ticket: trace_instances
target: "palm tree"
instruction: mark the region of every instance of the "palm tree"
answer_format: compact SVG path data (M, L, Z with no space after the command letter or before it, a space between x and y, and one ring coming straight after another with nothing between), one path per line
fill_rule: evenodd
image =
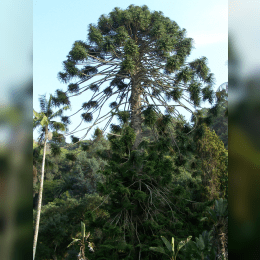
M68 109L70 106L65 106L57 111L58 112L53 112L52 107L53 109L53 98L51 94L49 100L46 99L46 95L42 95L39 100L40 102L41 112L39 113L33 110L34 115L33 122L33 129L40 127L40 135L38 140L41 145L44 141L43 149L42 172L40 183L39 196L37 210L37 214L36 221L34 238L33 245L33 260L35 259L36 248L38 235L39 226L41 209L42 199L43 186L44 178L44 172L46 152L47 140L51 140L54 134L58 137L58 131L66 131L66 122L57 122L52 120L56 117L62 116L63 111ZM49 129L53 130L53 134Z

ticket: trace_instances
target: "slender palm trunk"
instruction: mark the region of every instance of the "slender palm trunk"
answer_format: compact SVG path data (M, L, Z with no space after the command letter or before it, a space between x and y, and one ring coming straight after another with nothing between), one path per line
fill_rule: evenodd
M33 164L33 184L34 186L37 182L37 169ZM36 192L34 190L33 193L33 199L34 197Z
M48 130L46 129L44 145L43 155L42 168L42 172L40 184L39 194L39 198L37 208L37 215L36 220L35 231L33 245L33 260L35 259L36 248L38 236L39 225L40 221L40 215L41 211L42 197L43 190L44 176L45 158L46 154L47 138L47 136Z

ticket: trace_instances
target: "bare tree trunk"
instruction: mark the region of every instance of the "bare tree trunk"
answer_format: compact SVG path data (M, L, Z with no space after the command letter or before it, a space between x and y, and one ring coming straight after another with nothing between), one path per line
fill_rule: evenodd
M133 150L137 149L137 147L139 144L141 140L141 131L142 133L141 125L142 121L141 114L141 91L140 87L136 84L135 80L133 80L131 98L131 126L134 130L136 135L136 139L134 144L132 148Z
M37 169L33 164L33 184L34 186L37 182ZM33 199L34 197L36 192L34 190L33 193Z
M41 208L42 200L43 187L44 179L44 172L45 162L47 138L48 133L48 129L46 126L45 136L44 147L43 154L42 169L42 173L41 177L39 193L39 197L37 211L36 223L35 227L35 231L33 245L33 260L35 259L36 248L38 236L38 234L40 219Z

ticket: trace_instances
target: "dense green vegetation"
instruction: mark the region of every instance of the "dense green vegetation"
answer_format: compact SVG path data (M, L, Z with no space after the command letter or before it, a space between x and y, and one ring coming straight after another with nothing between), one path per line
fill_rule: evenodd
M46 157L48 168L44 185L42 214L39 235L39 241L36 259L51 259L55 256L59 259L75 259L80 247L76 244L66 249L73 238L80 234L80 224L82 220L86 225L86 230L91 233L89 240L95 243L95 252L89 252L87 246L85 254L90 259L138 259L140 253L142 259L170 259L151 251L149 247L163 246L160 236L164 236L168 238L174 237L177 243L191 235L194 242L205 231L213 230L214 239L204 242L209 244L209 252L223 248L217 236L220 229L227 236L226 218L228 214L216 215L215 219L208 214L209 209L213 209L214 201L221 198L227 199L227 151L219 137L205 125L201 118L201 125L197 126L196 130L187 135L192 126L182 120L173 122L172 132L167 132L166 126L172 122L170 117L155 118L154 127L150 124L142 126L147 136L140 145L140 151L129 151L135 137L127 116L122 113L120 127L111 126L112 132L106 139L98 128L92 139L83 142L76 147L67 149L65 142L61 148L61 156L53 157L50 150ZM175 137L178 146L172 145L169 137L172 133ZM178 254L179 259L186 259L184 247ZM41 153L35 160L41 161ZM200 239L209 239L205 234ZM208 217L208 221L202 221L202 219ZM35 163L38 168L40 163ZM37 195L37 183L35 189ZM130 254L132 258L126 258ZM199 255L200 250L196 247Z
M101 16L98 26L90 25L88 44L77 40L64 63L64 72L59 73L60 79L67 83L76 78L80 82L69 84L67 93L57 90L52 102L53 106L70 105L70 97L91 89L95 93L90 100L82 105L82 110L88 110L81 115L84 122L92 121L94 113L100 110L110 97L117 95L116 101L110 104L111 109L105 117L109 118L118 117L118 125L107 123L104 129L97 128L91 139L83 140L71 135L72 144L67 144L63 136L54 131L52 140L48 142L46 161L46 170L36 260L53 259L76 259L80 251L83 258L100 260L133 259L149 260L174 258L173 247L167 240L174 238L176 245L184 245L178 253L178 259L215 259L216 255L226 257L227 243L227 151L223 143L226 139L227 125L220 119L225 111L225 94L221 91L215 94L212 89L213 76L206 64L206 57L189 63L184 62L192 49L191 39L185 37L185 30L181 30L176 23L165 17L159 12L150 12L146 6L142 7L129 6L127 10L114 9L107 17ZM183 98L197 108L204 101L209 100L212 108L195 111L191 122L186 122L176 109L178 105L187 108L182 102ZM40 166L43 160L42 143L34 143L34 165L40 179ZM86 82L97 75L105 76L96 85L90 84L80 90L79 85ZM36 216L37 196L40 181L34 180L34 221ZM106 81L110 81L110 86L101 91L101 85ZM61 115L61 121L68 125L70 118ZM88 58L93 66L80 67ZM109 124L111 128L108 134L104 136L104 131ZM82 229L85 223L87 242ZM166 107L166 114L162 113L160 106ZM90 129L102 118L98 116ZM163 248L165 243L169 254ZM98 73L101 66L104 72Z

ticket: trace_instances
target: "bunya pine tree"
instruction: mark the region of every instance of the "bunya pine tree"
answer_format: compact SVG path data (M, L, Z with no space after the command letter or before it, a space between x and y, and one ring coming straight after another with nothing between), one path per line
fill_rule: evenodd
M107 15L101 15L97 25L90 24L87 42L79 40L75 42L64 63L64 71L58 74L59 79L65 83L69 83L67 91L56 90L55 101L57 105L68 104L71 97L82 95L86 95L87 102L83 103L81 108L78 112L82 111L82 121L91 122L94 118L94 114L97 113L95 120L84 136L95 125L107 119L107 123L103 130L109 125L113 117L118 110L130 112L131 127L133 128L137 138L133 147L136 149L142 138L141 130L142 113L148 106L153 105L156 112L161 115L161 108L166 108L167 112L178 116L178 107L183 107L191 111L187 106L187 102L194 106L199 106L202 100L207 100L212 103L213 99L213 93L212 86L214 82L213 75L207 65L207 57L202 57L190 62L187 61L193 47L192 38L186 37L186 30L179 27L177 23L164 16L162 12L150 12L147 6L140 7L131 5L124 11L117 7ZM109 100L111 110L102 114L101 110ZM94 92L89 99L89 90Z

